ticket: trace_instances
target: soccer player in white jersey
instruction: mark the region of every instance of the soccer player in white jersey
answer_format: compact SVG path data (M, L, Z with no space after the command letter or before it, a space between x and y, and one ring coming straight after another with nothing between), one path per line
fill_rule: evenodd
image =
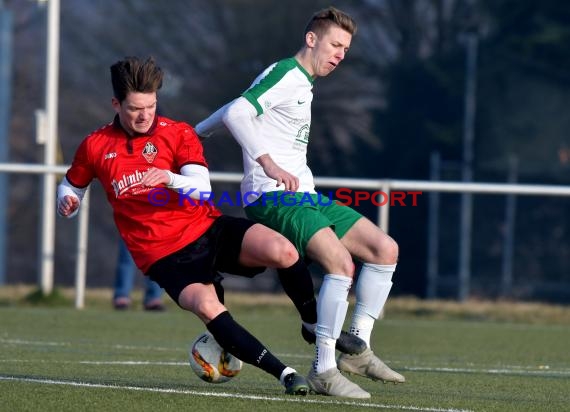
M390 291L398 257L398 244L372 222L349 207L339 205L315 191L313 176L307 164L307 148L310 136L312 89L315 78L329 75L344 59L356 30L356 23L349 15L331 6L314 14L305 29L304 44L294 57L282 60L268 67L241 96L221 108L196 126L196 132L205 139L225 125L243 149L244 173L241 190L249 196L245 210L248 217L280 232L294 243L301 255L320 264L325 272L317 303L316 346L315 357L307 378L312 390L321 394L354 398L369 398L370 394L342 375L339 371L364 376L372 379L402 383L405 378L385 365L370 349L370 338L374 323L379 318ZM367 347L362 353L354 355L342 354L335 361L335 346L347 313L349 291L352 285L355 269L353 258L363 263L355 288L356 303L349 333L356 335L365 341Z

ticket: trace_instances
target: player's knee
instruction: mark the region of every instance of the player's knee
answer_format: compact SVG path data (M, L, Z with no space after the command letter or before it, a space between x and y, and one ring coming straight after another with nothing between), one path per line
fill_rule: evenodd
M352 259L345 259L342 263L340 274L353 278L354 276L355 271L355 267L354 263Z
M382 264L396 264L398 260L399 251L399 247L396 241L388 235L383 236L372 250L372 256L371 263Z
M351 254L344 248L337 248L335 249L331 248L327 253L318 255L308 255L321 265L326 273L334 274L354 278L355 267Z
M397 263L399 254L399 247L397 243L393 238L389 237L386 241L387 245L386 246L386 258L389 262L386 263Z
M338 256L338 260L335 263L333 268L331 268L330 272L336 274L353 278L355 271L355 266L351 256L347 253L345 257Z
M400 249L397 242L389 236L386 236L382 243L381 252L381 259L383 264L393 264L398 262L398 256Z
M266 250L270 258L275 264L274 266L278 268L286 268L292 266L300 258L297 251L293 244L284 237L277 237L271 242L267 246Z

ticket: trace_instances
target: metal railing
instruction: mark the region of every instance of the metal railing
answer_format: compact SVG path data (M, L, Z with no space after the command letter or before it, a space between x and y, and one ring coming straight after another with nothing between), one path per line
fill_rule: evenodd
M570 196L570 186L526 184L473 183L386 179L362 179L331 177L316 177L315 182L317 187L349 188L355 190L380 191L389 197L391 192L395 190L406 191L422 191L491 194L505 194L554 196L563 197ZM88 246L89 210L89 191L87 191L82 203L78 219L77 233L78 239L76 254L75 279L75 308L84 308L84 294L86 282L86 273ZM55 166L48 166L33 164L0 163L0 172L27 174L45 174L60 175L65 174L69 166L65 165ZM211 182L239 183L242 177L242 173L210 172ZM390 207L378 206L377 223L387 233L389 229L389 215ZM49 265L53 265L54 256L48 256L42 253L41 269L46 268L45 259ZM45 274L41 273L40 278Z

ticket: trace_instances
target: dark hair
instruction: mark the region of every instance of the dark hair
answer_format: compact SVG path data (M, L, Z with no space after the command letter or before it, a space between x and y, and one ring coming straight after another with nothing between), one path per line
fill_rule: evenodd
M356 22L347 14L331 6L325 9L319 11L314 14L309 21L305 29L305 35L311 31L315 33L319 36L324 35L331 26L335 25L346 31L352 35L356 35L357 27Z
M129 92L150 93L155 92L161 88L163 77L163 72L160 67L156 66L154 59L150 57L143 61L136 57L128 57L117 62L110 67L112 84L114 96L119 102L123 102Z

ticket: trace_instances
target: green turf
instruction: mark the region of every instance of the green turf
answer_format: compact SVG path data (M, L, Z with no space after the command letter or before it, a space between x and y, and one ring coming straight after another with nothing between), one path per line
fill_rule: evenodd
M406 376L408 382L402 385L380 384L357 377L351 378L372 394L372 399L364 402L313 395L302 398L286 396L276 379L247 364L240 374L229 383L214 385L199 381L187 364L187 346L204 328L194 316L174 307L163 313L147 313L140 311L115 312L105 308L86 309L31 307L0 307L0 411L182 411L308 411L396 410L433 411L462 410L485 411L570 411L570 328L566 325L551 325L451 320L403 319L384 319L375 330L373 346L385 361ZM236 305L232 310L234 317L258 336L280 358L303 373L308 371L314 348L301 341L298 321L294 310L282 306L244 307Z

